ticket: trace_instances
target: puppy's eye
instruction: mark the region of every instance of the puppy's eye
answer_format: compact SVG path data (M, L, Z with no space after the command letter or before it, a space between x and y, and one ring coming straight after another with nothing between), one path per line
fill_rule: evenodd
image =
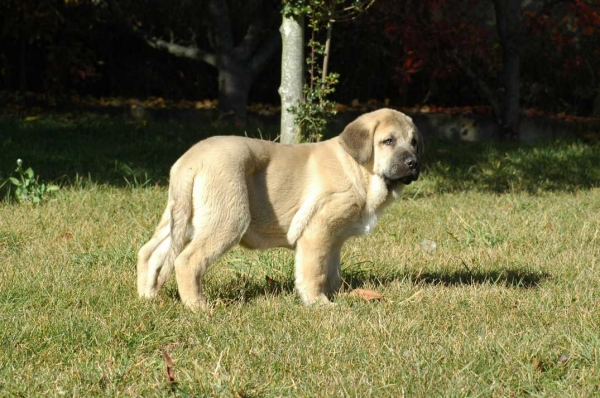
M394 144L394 139L390 138L383 141L383 143L384 145L391 146Z
M414 148L417 144L417 141L414 137L411 142L411 144Z

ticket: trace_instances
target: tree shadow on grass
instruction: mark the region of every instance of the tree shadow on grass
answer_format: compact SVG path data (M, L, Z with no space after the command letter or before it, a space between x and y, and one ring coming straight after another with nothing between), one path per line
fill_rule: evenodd
M257 137L262 133L256 130L247 132L234 126L226 126L187 124L168 121L152 122L137 122L121 117L82 116L70 119L58 118L46 118L29 121L0 118L0 182L9 177L15 168L17 158L22 159L24 168L31 167L42 181L55 181L62 185L69 185L84 178L97 183L119 186L154 184L165 184L171 167L176 160L193 145L203 139L217 135L247 135L251 137ZM262 132L264 138L270 138L273 132Z
M32 167L43 181L56 181L63 185L69 185L83 176L95 182L119 186L166 183L170 166L193 144L206 137L217 135L244 135L274 139L278 133L276 127L269 131L245 130L233 127L204 124L180 123L169 121L136 122L122 117L82 116L67 118L43 118L29 121L0 118L0 154L0 181L4 180L14 171L16 158L21 158L25 168ZM454 142L430 139L426 143L426 149L423 164L426 179L434 182L432 190L437 193L475 190L499 193L510 191L537 193L541 191L571 191L599 186L600 175L600 143L585 143L581 141L556 141L532 145ZM327 138L340 132L328 132Z
M432 140L427 148L423 162L425 175L436 181L436 191L440 193L474 190L488 192L501 193L514 191L534 194L545 191L562 191L571 192L600 186L600 144L573 140L566 140L540 143L533 145L491 142L487 143L461 143L438 140Z

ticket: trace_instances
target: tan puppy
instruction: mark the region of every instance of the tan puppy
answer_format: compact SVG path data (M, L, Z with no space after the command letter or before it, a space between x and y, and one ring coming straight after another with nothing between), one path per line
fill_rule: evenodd
M253 249L284 247L296 250L295 265L295 286L304 303L329 302L327 295L337 291L341 285L340 268L340 253L343 244L349 237L369 233L385 207L399 196L404 186L418 178L423 144L421 135L409 117L395 110L383 109L360 116L347 126L340 136L320 143L287 145L250 138L217 136L201 141L185 153L171 168L168 204L154 235L139 251L137 268L139 296L153 298L174 269L180 296L184 304L194 310L204 307L207 302L202 292L202 277L209 265L236 244Z

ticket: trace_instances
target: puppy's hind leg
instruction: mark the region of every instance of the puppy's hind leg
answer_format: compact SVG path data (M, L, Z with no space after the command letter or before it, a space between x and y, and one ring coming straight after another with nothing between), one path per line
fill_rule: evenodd
M172 261L170 265L165 264L167 255L170 248L170 222L169 209L167 208L152 238L142 247L138 253L137 272L137 286L139 296L145 298L154 298L167 277L160 278L159 274L168 276L169 272L168 268L172 269Z
M202 278L209 265L232 247L239 243L249 226L251 220L246 187L242 175L224 183L220 181L218 186L211 185L211 181L205 185L198 182L198 188L196 192L196 200L204 205L194 209L192 224L194 233L191 241L177 257L174 264L179 294L183 303L190 309L195 310L203 309L206 305L206 299L203 293L202 284Z
M211 242L200 234L196 236L177 258L174 265L179 294L182 301L186 306L194 311L205 309L207 302L203 293L202 284L203 276L209 265L233 246L239 242L242 234L231 235L229 240L217 243Z

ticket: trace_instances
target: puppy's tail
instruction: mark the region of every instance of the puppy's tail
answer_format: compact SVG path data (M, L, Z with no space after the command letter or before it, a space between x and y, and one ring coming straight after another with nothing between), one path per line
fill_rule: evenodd
M192 212L192 196L194 180L194 173L188 171L180 173L171 173L171 178L169 190L170 231L171 243L169 253L162 269L168 274L173 270L175 261L184 248L187 240L188 228L191 222Z

